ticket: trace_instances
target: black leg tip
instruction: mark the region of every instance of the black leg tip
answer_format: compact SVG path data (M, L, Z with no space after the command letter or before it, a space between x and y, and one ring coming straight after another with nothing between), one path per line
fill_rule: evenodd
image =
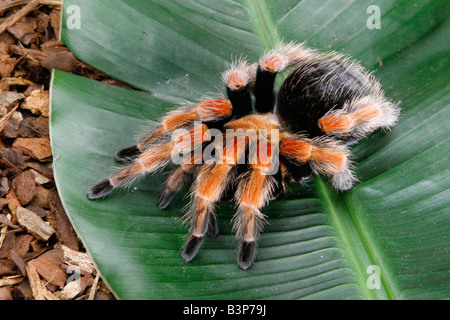
M138 149L137 145L133 145L133 146L128 147L120 150L116 152L115 157L116 161L121 162L127 162L132 160L136 158L140 155L141 151Z
M256 256L256 242L252 241L250 242L242 241L240 244L237 257L237 263L240 268L244 270L246 270L251 267Z
M158 208L161 209L165 209L170 203L176 194L177 193L171 190L165 189L161 191L158 197L157 204Z
M219 233L219 229L217 220L216 216L212 213L209 213L209 223L207 233L208 236L212 238L216 238L217 237Z
M114 187L110 183L109 179L105 179L98 183L94 186L88 191L87 196L90 199L97 199L105 196L111 193Z
M181 256L184 261L187 262L191 261L195 256L203 243L204 237L201 237L191 236L188 240L185 245Z

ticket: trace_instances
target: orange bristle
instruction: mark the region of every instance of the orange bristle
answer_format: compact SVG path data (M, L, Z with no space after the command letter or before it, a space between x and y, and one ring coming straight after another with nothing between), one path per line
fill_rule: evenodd
M279 68L281 64L281 63L284 59L284 58L278 55L273 55L266 59L261 65L261 67L268 71L276 72Z
M311 144L307 143L308 142L292 139L285 139L281 142L280 149L281 154L282 154L295 159L300 163L306 162L310 159L311 155L312 148Z
M224 147L223 152L222 158L224 159L223 163L228 164L236 164L245 151L246 146L248 142L248 138L246 137L236 137L231 140L227 142L226 146Z
M252 167L260 169L265 170L271 166L272 154L272 145L269 143L259 143L256 151L254 155L252 155Z
M186 110L186 112L170 114L163 119L162 122L162 126L167 130L171 130L179 128L185 124L190 123L196 120L197 118L197 112L193 109L188 109L190 110Z
M358 124L359 123L369 121L378 117L379 117L381 112L380 109L373 105L367 105L351 114L351 116L354 122Z
M327 171L332 174L343 171L346 167L347 163L347 157L345 153L331 149L326 148L314 147L311 152L311 160L321 163L323 165L327 166L328 170Z
M219 117L224 117L224 118L232 116L232 107L231 102L227 99L223 99L221 100L214 100L206 101L199 103L196 109L199 117L201 121L207 121L212 120Z
M238 90L244 87L248 84L248 82L243 72L238 70L237 70L230 73L227 85L227 87L233 89Z
M336 133L344 133L349 132L352 128L354 123L352 119L349 115L332 115L330 116L326 116L319 119L319 125L323 132L327 134Z

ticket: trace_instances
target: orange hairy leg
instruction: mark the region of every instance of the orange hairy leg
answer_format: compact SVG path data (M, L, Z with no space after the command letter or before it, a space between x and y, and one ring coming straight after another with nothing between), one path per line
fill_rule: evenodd
M187 241L183 250L182 257L186 262L192 260L198 251L204 239L204 235L207 233L213 237L217 236L218 230L217 223L214 212L214 203L220 200L227 187L235 175L234 170L239 160L245 153L247 143L248 139L233 138L227 142L217 163L206 163L200 169L192 189L192 205L188 215L191 225L191 236Z
M235 197L239 207L234 219L235 223L234 229L241 238L237 256L237 262L239 267L243 269L248 269L252 264L256 255L256 240L260 230L264 216L259 210L272 198L276 181L273 175L269 173L272 163L272 145L268 143L259 143L252 156L254 161L250 165L250 170L242 175L239 179L237 191Z
M173 169L166 181L164 188L161 191L158 198L157 204L160 209L164 209L168 206L175 195L191 180L193 175L200 164L202 164L202 150L198 148L185 157L182 162L177 168Z
M282 141L280 145L280 154L289 160L299 165L308 164L311 168L313 173L330 177L334 187L340 190L346 190L352 187L354 178L353 174L350 169L349 152L346 146L331 139L291 139L287 138Z
M146 174L154 172L168 164L171 160L173 153L185 153L194 149L201 147L202 143L210 138L206 125L194 128L187 132L179 136L174 140L163 145L159 145L144 152L138 157L128 166L118 172L111 177L100 182L89 190L87 196L91 199L97 199L111 193L114 188L126 186L130 184L136 179Z
M115 155L116 160L120 162L128 161L134 159L147 149L151 148L166 136L173 133L177 129L185 128L191 125L196 121L208 122L209 121L215 121L231 117L233 110L230 100L226 99L216 99L214 100L207 100L199 102L194 108L180 108L168 113L167 115L162 118L161 125L148 135L143 138L138 144L119 150Z
M379 121L380 117L382 117L382 113L380 109L376 105L372 104L367 105L359 108L351 112L345 113L345 111L340 111L335 113L331 112L319 119L319 126L322 131L327 135L332 134L349 134L354 128L365 124L366 123Z

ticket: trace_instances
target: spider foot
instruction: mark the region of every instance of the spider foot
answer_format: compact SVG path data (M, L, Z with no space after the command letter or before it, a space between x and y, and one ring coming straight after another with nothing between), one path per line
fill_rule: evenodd
M217 237L219 233L219 229L217 220L216 216L212 213L209 213L209 224L207 232L207 235L212 238L216 238Z
M141 153L137 145L133 145L120 150L115 153L115 160L119 162L128 162L138 157Z
M176 194L176 192L172 190L166 188L160 192L157 202L157 205L159 209L165 209L170 203Z
M87 196L90 199L97 199L105 196L111 193L114 187L110 183L109 179L105 179L98 183L94 186L88 191Z
M184 261L187 262L191 261L195 256L200 248L203 242L204 238L204 236L199 237L192 235L187 241L185 245L181 256Z
M241 241L240 245L239 246L237 257L237 263L240 268L244 270L250 268L254 261L256 256L256 242L254 241Z

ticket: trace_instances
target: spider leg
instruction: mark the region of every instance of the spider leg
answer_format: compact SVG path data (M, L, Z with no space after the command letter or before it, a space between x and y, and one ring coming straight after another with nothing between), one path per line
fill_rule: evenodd
M283 140L280 145L280 154L300 166L307 164L309 165L313 173L330 177L331 182L334 187L339 190L347 190L351 188L355 179L354 175L350 168L349 153L348 148L344 145L333 139L323 137L312 139L292 139L288 138Z
M268 172L273 162L271 161L272 155L272 146L268 143L262 143L257 146L254 156L255 161L251 161L250 170L240 176L236 196L236 201L239 205L238 210L234 218L235 222L234 228L241 239L238 250L237 259L238 266L242 269L248 269L252 264L256 255L257 246L256 241L264 219L264 215L259 211L273 196L275 187L277 183L276 179L273 175L269 175Z
M189 211L187 217L191 224L191 235L184 247L182 254L183 260L187 262L193 259L200 247L204 239L204 234L210 233L213 237L217 235L218 229L214 211L214 203L220 200L228 185L233 182L235 175L235 169L239 160L245 152L247 141L246 139L235 138L228 141L224 147L222 155L217 163L212 162L204 164L200 169L192 189L193 200Z
M233 118L239 118L247 115L253 112L251 97L251 88L255 80L255 65L248 65L246 61L241 59L231 64L230 68L222 74L222 79L226 86L227 90L227 95L233 106Z
M100 182L94 186L88 191L87 195L89 199L96 199L107 195L113 191L113 189L129 185L136 179L144 175L155 171L167 165L171 160L173 155L187 152L195 149L201 146L204 140L209 139L209 132L204 124L200 127L195 127L189 131L179 136L174 140L162 145L146 150L128 166L118 172L111 177Z
M365 137L375 130L380 128L387 129L395 124L399 116L400 110L398 106L388 101L381 96L372 96L368 96L354 99L349 102L345 103L342 109L332 109L319 119L319 128L327 135L332 135L339 139L356 141Z
M160 209L164 209L168 206L175 195L191 180L192 176L198 167L202 162L202 156L201 149L197 148L184 158L180 165L173 170L172 171L167 179L164 187L161 191L158 198L157 204Z
M274 83L277 74L294 65L301 59L309 59L312 55L312 51L303 47L301 44L293 44L295 43L284 44L280 43L277 47L263 55L260 60L257 68L254 92L255 96L255 107L256 111L262 113L273 112L276 100L276 95L274 89Z
M155 130L140 140L138 144L127 147L116 152L115 159L119 162L127 162L136 158L147 149L152 147L157 144L166 136L181 128L185 128L191 125L196 121L209 122L217 121L231 117L233 109L231 102L227 99L216 99L214 100L205 100L198 103L194 108L182 107L170 112L162 118L160 126Z

